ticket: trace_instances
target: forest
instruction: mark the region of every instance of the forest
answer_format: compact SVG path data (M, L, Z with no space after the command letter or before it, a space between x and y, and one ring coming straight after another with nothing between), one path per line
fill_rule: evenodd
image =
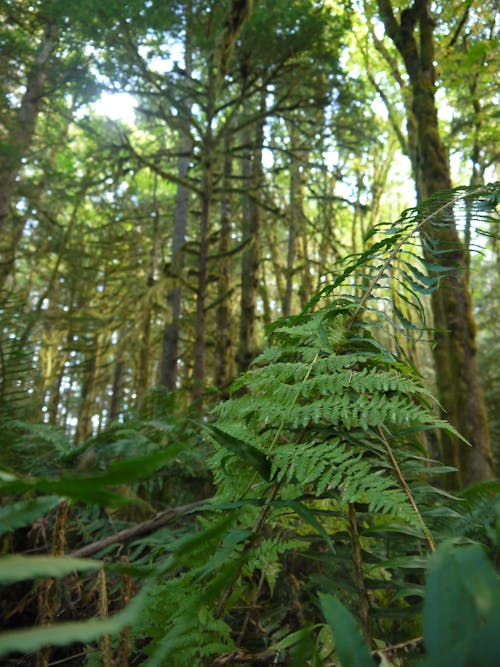
M500 236L499 11L492 0L0 0L0 665L7 667L198 667L252 666L313 667L498 667L500 663L500 483Z

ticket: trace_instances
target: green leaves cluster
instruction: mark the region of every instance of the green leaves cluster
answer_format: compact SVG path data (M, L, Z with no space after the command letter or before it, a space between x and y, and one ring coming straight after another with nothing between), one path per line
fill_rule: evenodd
M497 635L500 619L500 579L479 545L457 547L450 543L444 543L431 558L428 566L424 610L424 643L427 657L415 663L420 667L447 667L452 664L461 667L472 665L476 667L492 667L500 662L500 646ZM342 667L373 667L375 663L362 639L354 618L336 598L324 594L320 599L323 613L333 631L337 651Z
M467 511L447 505L428 480L433 472L447 472L428 459L424 441L428 430L452 428L435 416L432 398L414 369L397 355L397 332L387 331L376 307L377 291L386 289L392 262L399 259L421 224L433 222L433 212L407 212L386 238L358 257L312 303L318 310L276 322L269 330L269 346L233 385L230 399L217 406L211 423L202 423L214 450L209 462L218 490L199 518L199 528L151 553L148 567L134 570L149 581L127 608L108 618L5 633L0 636L0 652L78 641L90 642L131 624L136 650L147 666L209 664L215 656L230 655L251 626L251 650L277 660L284 650L316 665L327 664L333 651L344 667L368 667L373 661L357 634L354 620L333 596L338 595L363 619L363 631L384 643L415 632L423 594L423 570L427 565L426 552L457 517L462 522ZM114 454L119 458L98 470L79 474L29 475L3 469L0 478L0 490L9 500L0 511L6 530L16 530L52 510L64 497L77 503L117 506L131 501L115 488L151 475L176 458L190 440L185 433L179 444L171 440L176 431L153 418L146 426L111 428L108 457L104 434L92 441L102 465ZM422 667L444 666L442 654L454 655L454 665L495 665L494 628L498 625L500 602L497 578L479 547L442 547L430 562L424 611L424 627L428 656ZM63 576L76 570L93 572L103 567L120 572L117 564L52 556L8 555L0 559L0 579L6 584L40 576ZM410 275L406 288L416 300L452 268L432 263L430 280L414 266L411 254L399 264L399 285ZM439 212L458 206L462 195L455 192L440 200ZM336 639L334 648L319 614L317 599ZM168 444L151 436L147 431L168 434ZM411 336L412 326L401 317L398 324ZM478 655L480 646L488 647L483 656ZM483 207L489 213L489 193ZM489 532L484 542L495 543Z

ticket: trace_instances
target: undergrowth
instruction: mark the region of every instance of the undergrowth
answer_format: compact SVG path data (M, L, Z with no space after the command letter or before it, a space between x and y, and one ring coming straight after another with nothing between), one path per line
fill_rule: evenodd
M369 667L376 652L386 665L403 665L422 651L423 631L429 656L424 665L441 665L438 652L453 641L440 626L443 643L429 625L429 601L438 594L440 577L446 579L443 552L456 563L445 596L436 602L454 624L453 606L464 600L472 620L463 655L477 657L476 643L492 641L491 628L498 615L497 578L485 565L485 552L494 563L498 558L500 515L495 484L479 486L455 498L433 481L450 470L428 457L427 435L437 429L453 432L452 427L437 416L436 403L404 352L401 338L425 332L427 323L411 323L400 306L389 317L382 300L404 303L424 316L421 301L450 269L448 265L426 267L417 248L417 234L442 220L443 212L457 211L467 197L476 207L477 219L487 218L496 201L498 187L448 192L418 209L407 211L393 226L381 229L366 251L349 259L342 272L320 290L304 313L274 323L269 330L269 344L248 371L234 382L229 399L216 406L209 419L197 423L152 417L117 426L82 445L72 458L92 452L93 464L76 475L65 468L71 457L58 452L58 473L17 471L10 457L0 473L0 489L5 499L1 510L5 523L4 556L0 561L0 580L11 585L23 580L38 579L38 622L47 626L0 634L0 651L42 652L44 647L78 643L88 664L136 664L173 666L255 664ZM95 551L100 559L67 556L68 515L103 518L93 507L105 507L105 520L124 520L123 527L152 518L164 499L156 484L163 474L190 468L195 478L201 463L211 471L215 492L182 512L192 518L154 533L132 539L117 552L118 539ZM56 623L62 604L48 583L82 571L100 618ZM15 552L15 531L51 515L51 544L42 557ZM11 420L11 427L36 441L37 431ZM140 520L122 511L134 502L147 512ZM467 589L468 575L481 587L478 592ZM425 593L425 572L435 547L427 587ZM103 537L105 531L86 534L87 540ZM473 551L461 551L474 543Z

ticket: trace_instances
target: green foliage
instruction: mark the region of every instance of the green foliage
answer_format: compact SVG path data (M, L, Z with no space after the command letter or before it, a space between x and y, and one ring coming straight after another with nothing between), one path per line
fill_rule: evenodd
M18 650L25 639L28 650L75 641L90 642L130 625L136 656L149 665L200 666L240 648L240 642L251 651L300 664L328 664L329 644L325 631L318 631L317 597L335 636L335 654L345 667L366 667L372 662L357 633L353 613L364 618L364 631L383 645L406 639L418 631L428 550L454 531L458 541L483 541L494 552L497 526L486 525L481 504L493 487L470 495L465 502L447 496L429 483L432 475L449 471L429 460L424 443L428 430L452 428L435 416L435 403L414 368L401 356L398 335L413 336L415 327L402 313L394 329L387 329L387 318L377 305L381 293L393 288L404 303L418 303L452 267L432 261L429 278L410 249L421 224L438 224L443 211L458 210L467 194L461 191L437 197L430 208L408 212L372 247L351 260L341 274L317 296L303 314L276 322L269 328L269 345L232 387L230 398L214 408L212 423L201 423L212 451L209 462L217 488L214 498L200 510L199 523L133 542L131 568L107 565L108 570L149 578L142 592L123 610L108 619L57 624L41 629L9 632L0 637L2 651ZM134 494L124 494L121 485L150 484L182 459L188 446L198 442L191 424L157 413L154 396L144 409L144 419L119 423L69 452L60 447L57 434L44 438L56 452L58 474L29 474L4 468L0 476L0 490L9 502L1 510L9 530L23 527L53 508L61 497L85 504L82 525L91 514L90 505L105 505L108 510L129 503ZM424 611L430 665L441 665L439 653L449 649L457 632L464 635L463 654L475 659L476 646L489 643L499 604L497 580L477 547L456 551L447 546L431 560ZM108 554L98 561L42 556L7 555L0 563L0 574L8 583L38 576L65 576L77 569L99 570ZM492 193L488 188L477 195L478 210L489 216ZM17 421L14 426L36 443L42 428ZM93 453L91 464L80 472L64 470L63 465L81 462ZM469 627L455 611L462 605L473 620ZM333 597L338 593L351 611L344 609ZM447 572L445 562L455 559Z
M56 496L45 496L12 503L0 508L0 536L8 532L27 525L36 519L44 515L58 504L61 499Z
M348 330L346 315L357 307L344 300L308 316L302 316L276 327L271 334L272 347L255 360L254 367L235 384L235 392L245 387L246 393L228 400L218 408L218 433L224 431L241 442L241 447L259 448L271 465L271 479L280 485L289 484L304 493L311 492L316 496L337 494L342 503L366 503L370 511L384 513L408 521L415 521L416 517L394 471L386 439L398 441L396 456L405 473L411 476L415 463L403 445L412 443L420 455L417 434L433 427L446 427L434 415L426 401L428 394L419 384L417 376L387 353L383 354L369 331L359 323ZM231 485L231 479L223 480L224 472L231 464L226 451L220 449L215 458L216 476L221 483ZM239 458L245 460L240 451Z
M472 665L476 667L492 667L500 661L500 646L497 635L500 619L500 580L481 548L477 545L457 547L444 542L430 559L428 570L424 610L424 641L426 649L426 657L417 663L419 667L446 667L452 664L461 667ZM375 664L362 640L353 618L340 602L331 596L320 596L322 611L333 632L336 643L336 652L343 667L370 667Z
M34 579L38 577L62 577L76 570L88 571L98 570L102 565L97 561L84 559L50 556L33 556L13 555L11 556L5 556L0 559L0 583L4 584L8 584L25 579Z
M354 618L337 599L330 595L320 595L320 602L322 611L326 619L333 631L336 642L335 650L340 660L342 667L373 667L373 661L357 627L356 622Z
M62 474L59 478L37 478L17 475L5 472L0 483L0 493L10 493L41 492L51 494L55 494L87 503L96 503L109 506L125 504L132 502L130 498L118 494L108 488L115 486L128 483L149 475L175 457L183 447L183 443L161 451L140 457L131 457L111 464L106 472L87 475Z

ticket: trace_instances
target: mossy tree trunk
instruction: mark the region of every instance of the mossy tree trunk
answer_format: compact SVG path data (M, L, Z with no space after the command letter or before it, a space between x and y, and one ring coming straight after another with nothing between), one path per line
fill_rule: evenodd
M257 199L257 195L262 183L262 149L264 138L265 99L263 95L261 102L259 119L252 124L248 123L243 126L242 139L243 149L241 163L241 170L243 186L242 207L242 240L246 244L241 257L241 290L239 344L237 356L237 364L240 372L246 371L258 352L257 331L257 299L259 284L259 277L260 257L259 242L261 223L259 205ZM250 116L253 111L248 101L245 101L244 116ZM246 84L244 83L242 92L246 93Z
M45 26L32 67L27 76L26 89L17 112L14 122L10 128L5 141L5 149L0 157L0 287L3 287L14 266L16 250L23 233L25 221L24 216L11 214L12 201L17 187L17 178L21 169L23 160L32 143L36 124L45 92L47 80L57 42L57 27L54 20L50 19Z
M214 66L209 62L207 89L205 129L200 143L201 149L201 182L200 202L201 206L198 236L198 253L195 323L194 355L192 383L192 405L195 411L200 414L203 407L204 391L206 371L206 326L208 269L209 253L209 234L211 226L211 216L214 191L215 149L215 140L213 126L214 121L217 86L217 80Z
M234 372L232 360L233 340L231 304L229 299L232 289L231 269L233 260L231 252L231 242L233 207L231 188L233 174L232 151L232 143L233 133L228 131L224 137L224 154L220 211L220 235L218 251L220 258L217 262L218 266L217 297L218 304L216 313L217 337L215 344L215 385L219 389L221 397L227 397L228 386Z
M456 268L441 279L439 288L433 295L432 300L435 334L434 357L439 397L446 418L473 446L468 447L449 437L445 437L442 446L444 462L459 469L449 484L456 487L493 478L493 464L485 406L476 357L475 330L470 298L466 281L467 251L460 238L452 215L447 221L440 221L439 229L435 227L424 229L424 234L432 235L433 243L439 246L439 263ZM418 200L422 201L435 193L452 187L447 153L439 132L435 98L434 25L430 12L428 0L417 0L396 19L391 0L376 0L387 33L402 57L411 84L413 113L417 127L414 161L416 168L415 178ZM424 244L424 250L429 260L433 259L429 245Z
M162 346L162 357L160 369L160 384L164 386L170 391L176 390L177 385L180 333L182 318L182 291L180 279L184 268L184 247L186 239L189 215L189 189L184 183L189 178L190 164L192 157L192 140L190 132L190 117L181 117L178 145L178 175L179 183L176 194L171 256L172 277L174 281L167 297L167 304L169 312L169 318L164 327ZM188 4L188 19L186 24L185 47L184 57L185 63L185 78L188 83L188 93L190 93L189 83L192 72L192 56L190 40L191 19L190 12L192 7ZM186 110L190 110L190 100L188 94L185 103Z

